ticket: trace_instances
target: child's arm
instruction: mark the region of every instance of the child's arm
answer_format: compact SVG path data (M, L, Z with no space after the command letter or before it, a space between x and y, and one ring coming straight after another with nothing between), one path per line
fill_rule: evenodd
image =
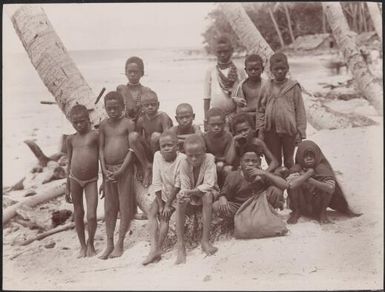
M271 183L277 187L282 190L286 189L289 187L289 183L284 179L271 173L267 171L256 168L251 171L251 174L263 177L270 181Z
M298 132L301 139L306 139L306 128L307 124L306 113L304 104L302 96L302 91L300 85L296 86L295 86L294 92L295 96L294 95L295 107L296 123Z
M234 140L231 134L229 134L228 142L225 151L225 155L224 159L226 163L226 164L231 165L234 161L236 157L235 141Z
M206 114L210 107L211 93L211 81L212 83L211 76L211 69L207 70L204 81L204 98L203 96L204 102L204 119L206 125L207 118Z
M67 180L66 189L65 198L68 203L72 203L72 201L70 193L70 180L69 176L71 168L72 152L73 152L72 145L72 135L70 135L66 140L67 154L68 158L67 173Z
M293 189L298 187L304 183L306 181L314 174L314 170L312 169L308 169L305 173L294 178L289 181L289 189Z
M104 153L105 138L104 131L104 123L102 122L99 129L99 156L102 172L104 176L108 177L108 172L105 166Z
M322 182L317 180L313 178L310 178L306 181L311 184L315 186L317 188L329 194L330 194L334 193L335 189L335 183L333 180L329 180L325 182Z
M217 183L217 174L216 165L214 161L214 157L210 157L208 162L207 160L206 164L207 162L207 166L205 169L201 168L201 171L204 171L204 176L203 183L192 190L191 194L194 195L201 197L205 193L210 191L213 190ZM210 154L205 154L208 155Z
M160 122L161 122L162 131L164 132L166 130L172 127L173 126L171 118L166 114L164 114L166 113L162 114Z

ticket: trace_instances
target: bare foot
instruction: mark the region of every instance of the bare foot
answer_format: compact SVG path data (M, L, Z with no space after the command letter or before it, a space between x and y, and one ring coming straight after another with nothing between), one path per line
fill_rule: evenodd
M184 263L182 264L186 263L186 250L184 245L180 245L179 247L178 245L177 252L177 258L175 263L176 265L180 264Z
M123 252L123 244L118 244L120 243L116 244L112 252L109 256L110 258L114 258L122 256Z
M156 251L154 252L150 252L150 253L142 264L145 265L147 265L154 262L158 262L161 258L161 253L160 251Z
M219 248L215 247L208 242L201 242L201 246L204 253L205 252L208 256L211 255L212 255L216 253L218 249Z
M112 245L107 245L107 246L104 252L97 258L102 259L104 260L108 258L111 253L114 249L114 246Z
M144 187L148 187L151 183L152 179L152 167L150 164L150 166L145 168L144 170L143 185Z
M96 253L93 243L88 242L87 244L87 248L86 255L88 257L92 257L96 255Z
M319 219L319 223L322 224L329 224L334 222L330 221L326 214L322 214L321 212Z
M87 248L86 246L82 246L77 257L77 258L81 258L86 257Z
M288 224L295 224L297 223L299 218L300 218L300 214L296 212L292 212L294 213L291 213L289 219L287 221Z

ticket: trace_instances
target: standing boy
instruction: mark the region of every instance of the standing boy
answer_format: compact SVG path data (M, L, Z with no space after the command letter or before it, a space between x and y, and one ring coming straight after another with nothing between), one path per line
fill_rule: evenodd
M275 53L270 59L270 66L274 79L270 81L266 96L261 100L261 110L257 112L257 121L264 120L264 140L267 146L278 161L280 167L282 163L282 152L284 159L284 166L290 169L294 164L293 158L295 146L301 141L306 138L306 114L301 92L301 86L297 81L291 80L286 77L289 67L286 55L282 53Z
M184 240L184 226L185 222L186 208L192 208L189 204L194 205L202 205L203 209L203 230L201 244L202 249L208 256L213 254L218 250L209 241L212 207L212 203L218 193L217 178L215 160L212 154L206 153L205 144L201 135L195 134L186 138L184 146L186 155L186 159L182 160L180 168L181 191L177 195L176 221L177 235L177 257L176 264L186 263L186 252Z
M226 118L226 123L230 118L230 114L235 111L235 104L231 97L232 97L235 90L240 80L245 78L244 70L235 66L231 59L233 52L233 47L229 38L222 36L216 40L215 52L217 59L217 64L213 67L211 67L207 70L204 82L204 114L205 122L207 122L207 112L212 107L220 108L225 114Z
M185 157L185 155L177 151L177 138L175 134L169 130L162 133L159 140L160 144L160 151L156 152L154 156L153 169L153 178L150 192L156 195L149 212L149 220L148 225L150 230L151 244L151 249L149 254L143 264L144 265L160 260L162 244L167 235L169 225L169 221L171 216L175 210L176 202L175 198L180 189L180 183L179 174L181 162ZM158 218L160 222L160 227L158 223Z
M68 174L66 194L66 198L67 202L73 202L74 208L75 226L81 246L80 252L78 258L87 256L88 257L96 255L94 244L94 237L97 225L96 214L98 200L97 193L98 165L98 134L96 130L92 130L87 108L83 105L78 104L73 106L70 112L71 123L78 133L68 136L66 141L68 157ZM87 207L88 239L86 244L85 238L84 225L83 191L85 192Z
M234 93L233 99L236 104L237 108L237 112L245 112L249 114L255 123L256 111L260 110L259 109L259 105L260 101L264 94L266 89L267 83L261 76L264 68L262 58L258 55L252 54L247 56L245 60L245 70L248 76L247 78L241 81ZM257 130L259 130L259 123L257 123Z
M176 135L178 139L178 143L179 151L184 152L183 145L186 138L187 137L192 134L202 134L199 126L193 124L195 117L192 106L187 103L182 103L177 106L176 111L176 115L175 117L178 123L179 124L175 126L170 129L171 133L172 132Z
M102 121L100 125L99 143L100 147L99 153L104 179L105 209L105 218L107 238L107 246L105 250L99 258L104 259L121 256L123 252L123 247L124 239L130 225L130 223L136 212L136 206L135 195L133 191L133 166L132 162L133 154L129 144L129 135L134 129L134 123L122 115L124 108L124 104L122 96L117 92L110 92L104 97L105 108L109 118ZM117 243L114 247L114 234L118 211L120 214L119 238Z

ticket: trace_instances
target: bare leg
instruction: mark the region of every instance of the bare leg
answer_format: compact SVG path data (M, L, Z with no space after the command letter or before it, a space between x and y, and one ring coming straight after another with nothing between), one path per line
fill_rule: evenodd
M329 194L325 192L322 192L321 196L320 205L320 211L319 220L320 224L325 224L332 223L327 216L326 210L329 204L333 194Z
M292 213L291 213L289 218L287 221L288 224L296 224L301 216L299 202L299 197L301 190L298 188L294 189L288 190L288 193L290 201L290 208L292 209Z
M114 233L117 219L117 215L119 207L119 204L116 184L109 182L105 182L104 185L105 197L104 201L105 205L105 219L107 238L107 244L106 248L100 257L98 258L103 259L107 259L113 250L114 248Z
M70 186L71 192L74 208L75 228L78 236L81 247L80 251L77 257L80 258L85 257L87 248L85 240L84 221L84 215L83 196L82 198L83 191L82 187L76 182L75 181L71 179L70 182Z
M169 228L169 220L166 220L168 221L162 219L160 222L159 242L159 251L161 251L162 246L165 239L167 235Z
M184 233L185 217L186 209L188 202L178 202L176 210L176 222L177 244L177 258L175 264L179 264L186 263L186 251L184 241Z
M98 201L97 190L97 182L93 182L91 183L90 183L85 186L85 190L87 209L87 221L88 229L87 252L87 257L91 257L96 255L96 252L94 246L94 238L96 230L97 224L97 218L96 213Z
M123 254L124 242L125 237L130 226L131 221L133 217L132 208L130 205L130 196L135 195L127 191L131 189L129 184L130 182L129 174L133 175L127 171L122 174L122 176L117 183L118 189L119 209L120 217L119 236L118 241L115 246L113 251L110 255L110 258L119 257Z
M159 249L159 232L157 216L158 216L158 204L156 199L155 199L152 204L149 213L149 219L148 226L150 234L150 240L151 248L149 253L147 257L143 263L141 264L146 265L153 262L154 261L159 258L160 254Z
M202 198L203 206L203 212L202 216L203 224L203 230L202 239L201 243L202 249L207 255L212 255L216 253L218 249L218 248L214 247L209 241L210 228L212 212L212 208L213 198L211 193L205 193Z
M146 155L145 145L143 140L140 135L136 132L131 132L129 135L129 144L131 148L132 148L142 167L143 173L143 183L144 187L148 187L151 183L152 175L152 165L149 161Z

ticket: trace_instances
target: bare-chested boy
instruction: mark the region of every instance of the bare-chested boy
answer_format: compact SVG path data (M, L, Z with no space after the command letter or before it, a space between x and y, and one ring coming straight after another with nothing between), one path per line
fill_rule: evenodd
M133 147L137 148L141 147L145 153L146 157L149 161L152 161L154 153L159 150L159 138L161 134L166 130L172 127L172 120L165 112L159 111L159 103L158 98L155 92L150 91L145 94L141 96L141 104L143 111L143 115L139 117L139 118L136 124L136 129L135 133L131 134L130 138L130 142ZM145 171L144 176L149 175ZM133 148L135 153L139 152Z
M195 134L186 138L184 145L186 157L181 163L180 170L181 191L177 195L176 221L177 241L177 257L176 264L186 263L186 251L184 241L184 229L186 209L193 207L189 205L202 205L202 209L203 214L202 218L203 228L201 244L202 249L208 256L213 254L218 250L209 241L210 228L212 211L212 203L218 195L217 175L214 156L210 153L206 153L205 143L201 135Z
M74 206L75 227L81 246L80 252L77 258L84 257L90 257L96 255L94 244L94 237L97 224L96 213L98 200L97 193L98 165L98 132L91 129L91 124L87 108L83 105L78 104L73 106L70 112L70 118L73 126L78 133L68 136L66 141L68 157L68 175L66 195L67 202L73 202ZM85 238L84 223L83 191L85 192L87 208L88 239L86 244Z
M232 134L225 129L225 117L224 112L217 108L211 108L207 113L207 132L203 134L206 145L207 152L214 155L217 169L219 186L221 186L226 176L232 169L232 164L235 158L234 143Z
M252 117L254 122L255 122L256 111L259 109L259 105L260 101L264 94L266 90L268 82L260 77L262 73L264 68L262 58L258 55L252 54L247 56L245 60L245 70L248 76L246 79L242 80L235 91L233 98L237 106L237 112L246 112Z
M161 249L163 242L167 235L169 225L169 221L171 216L175 210L176 202L175 198L180 189L180 181L179 174L181 162L186 156L182 153L177 151L177 139L176 134L168 130L161 134L159 141L160 143L160 151L156 152L154 156L153 169L153 178L150 193L157 195L151 206L149 213L149 219L148 226L150 230L151 244L151 249L149 254L143 263L145 265L160 260L161 254ZM158 218L160 222L158 225Z
M124 104L122 96L117 92L108 92L104 99L105 108L109 117L101 122L99 130L99 150L101 165L104 177L105 211L105 218L107 238L107 245L105 250L99 258L106 259L109 257L118 257L122 255L124 239L136 210L136 206L135 195L133 191L133 166L132 162L133 154L129 144L129 135L134 129L134 123L122 115L124 108ZM119 239L114 247L114 234L118 211L120 215Z
M185 140L189 135L194 134L202 134L199 126L193 124L195 117L192 106L187 103L182 103L177 106L176 111L176 115L175 117L178 123L179 124L175 126L170 129L171 133L172 132L177 136L178 140L178 146L180 152L184 152L183 144Z

